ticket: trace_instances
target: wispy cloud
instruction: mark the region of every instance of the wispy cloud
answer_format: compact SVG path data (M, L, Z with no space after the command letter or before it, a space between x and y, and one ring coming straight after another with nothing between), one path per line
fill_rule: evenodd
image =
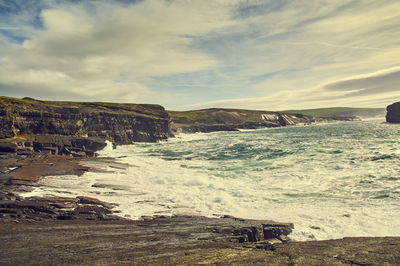
M147 101L157 95L145 86L152 76L164 76L201 70L213 67L218 63L212 56L189 48L191 40L185 35L200 35L231 26L229 5L221 3L207 5L202 2L190 3L183 1L166 2L162 1L146 1L128 6L99 1L94 4L88 3L54 5L50 8L42 10L40 16L43 25L43 29L35 29L33 35L19 44L11 44L4 47L0 53L1 66L0 73L0 85L3 89L9 87L29 87L33 95L39 91L50 88L54 91L69 91L73 94L81 94L86 98L92 97L105 100L111 93L103 92L102 87L107 91L119 91L110 100ZM125 78L123 83L116 83L121 73L124 73ZM128 99L125 91L130 91Z
M363 1L343 0L339 1L317 0L304 1L246 0L188 1L180 0L106 1L62 0L24 1L20 0L0 1L0 94L58 99L139 102L153 102L162 104L169 108L186 109L196 107L220 106L244 108L271 109L305 108L356 104L360 106L378 106L400 99L400 93L395 84L399 82L400 38L400 4L397 0Z
M393 92L397 95L400 95L400 91L399 87L400 81L400 67L392 69L383 71L376 72L369 75L364 75L353 77L348 78L344 80L333 82L324 86L324 89L328 90L337 91L341 91L350 92L345 95L347 96L370 95L374 95L389 92Z

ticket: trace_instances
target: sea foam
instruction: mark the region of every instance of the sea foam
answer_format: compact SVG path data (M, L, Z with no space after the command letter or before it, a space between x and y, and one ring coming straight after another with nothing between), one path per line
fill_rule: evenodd
M101 156L111 156L127 166L121 170L104 164L105 173L89 172L80 177L74 176L60 176L48 177L40 181L41 186L23 196L42 196L46 195L69 196L85 195L118 205L115 209L119 215L133 219L156 214L170 215L179 214L192 214L213 217L226 214L244 218L263 219L295 223L295 229L291 237L298 240L342 238L348 236L373 236L400 235L400 153L399 144L400 128L374 121L366 121L302 127L269 129L255 131L184 135L171 141L151 144L139 144L120 146L115 149L107 148L101 152Z

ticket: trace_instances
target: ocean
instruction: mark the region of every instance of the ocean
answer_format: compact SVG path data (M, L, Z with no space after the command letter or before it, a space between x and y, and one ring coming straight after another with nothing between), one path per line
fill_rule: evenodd
M217 217L225 214L243 218L262 219L294 223L295 228L290 237L299 240L340 238L350 236L400 236L400 125L389 124L377 119L371 120L251 130L180 135L165 142L153 143L137 143L133 145L120 146L115 149L110 145L100 152L100 156L116 157L123 167L104 165L104 172L87 172L82 176L61 176L47 177L40 181L41 186L22 196L38 196L51 195L68 197L82 195L94 197L107 202L119 204L115 209L119 215L138 220L141 216L189 214Z

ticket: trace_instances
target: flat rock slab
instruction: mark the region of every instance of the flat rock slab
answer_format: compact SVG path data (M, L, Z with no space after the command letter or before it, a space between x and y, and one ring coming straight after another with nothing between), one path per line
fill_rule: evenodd
M231 218L219 219L211 219L202 217L180 216L171 218L161 217L140 221L119 220L105 221L89 221L85 220L63 221L46 221L27 223L0 223L0 265L8 265L41 264L39 265L62 264L72 265L77 264L141 264L152 265L219 264L263 265L395 265L400 263L400 238L347 238L340 240L297 242L292 241L270 245L264 241L238 243L234 230L249 226L244 221ZM250 221L250 226L255 225Z
M28 157L15 156L11 155L0 157L0 190L4 190L4 184L18 186L22 185L35 186L37 181L46 176L73 175L81 176L88 171L97 172L102 172L105 165L116 169L123 169L127 167L127 164L117 162L114 158L109 158L105 157L101 158L78 158L69 156L55 155L43 155Z

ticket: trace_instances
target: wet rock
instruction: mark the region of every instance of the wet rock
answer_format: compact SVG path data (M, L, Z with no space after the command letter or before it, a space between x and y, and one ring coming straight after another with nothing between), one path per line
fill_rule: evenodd
M238 242L256 242L264 239L263 228L262 224L261 224L257 226L253 226L246 228L241 228L237 230L234 231L234 234L239 236L238 240L240 241Z
M289 235L294 227L294 225L290 223L286 224L282 224L278 225L274 224L263 224L263 231L264 237L265 239L272 238L281 239L282 236L286 236Z
M110 209L116 206L113 204L107 203L99 200L95 198L83 196L80 196L76 198L78 203L83 204L89 204L102 206L106 208Z
M109 220L120 219L111 215L112 213L111 209L113 205L92 198L86 197L69 198L63 197L40 197L22 198L10 193L0 193L0 221L15 221L40 220L69 220L73 219L94 220Z

